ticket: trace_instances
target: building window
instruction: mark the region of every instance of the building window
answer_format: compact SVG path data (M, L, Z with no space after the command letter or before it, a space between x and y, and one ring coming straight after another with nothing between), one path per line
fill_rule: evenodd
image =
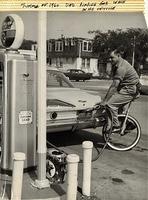
M63 51L63 42L61 41L56 41L55 44L55 51L59 51L57 52L62 51Z
M75 43L74 39L71 39L71 46L74 46L75 44Z
M83 41L83 49L82 47L83 51L87 51L87 42Z
M92 42L88 42L88 51L91 52L92 52Z
M48 42L48 52L51 52L52 50L52 43L50 42Z
M32 50L36 51L37 49L37 44L32 44L31 49Z
M69 46L69 41L70 40L66 39L65 39L64 43L65 41L65 46Z
M83 51L92 52L92 42L90 41L83 41L82 51L83 49Z

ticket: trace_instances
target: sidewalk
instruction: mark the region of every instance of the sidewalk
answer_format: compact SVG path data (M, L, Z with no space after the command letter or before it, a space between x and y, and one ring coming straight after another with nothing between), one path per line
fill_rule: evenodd
M36 174L33 172L29 172L31 173L24 173L23 176L23 181L22 196L21 200L66 200L66 190L67 186L66 182L63 184L53 184L48 188L43 189L39 189L33 186L34 181L36 178ZM0 200L10 200L11 198L11 181L12 177L0 174ZM92 196L88 197L82 195L81 192L81 188L78 187L77 194L77 200L99 200L96 196Z
M22 200L59 200L62 198L63 200L66 199L66 187L63 189L64 188L60 186L62 185L50 185L50 187L49 188L39 189L33 186L35 179L37 179L35 172L31 171L33 172L28 172L23 174L23 179L22 196ZM10 176L0 174L0 199L3 200L1 199L7 200L11 198L11 189L12 177ZM66 186L65 184L63 185Z
M49 188L39 189L33 186L33 184L37 177L35 172L31 171L33 172L27 172L23 174L23 179L22 196L21 200L66 200L66 193L67 185L66 181L62 184L51 184ZM0 200L10 200L11 198L11 189L12 177L7 175L0 174ZM77 195L77 200L100 200L95 196L91 194L91 196L89 197L83 196L82 193L81 189L78 184Z

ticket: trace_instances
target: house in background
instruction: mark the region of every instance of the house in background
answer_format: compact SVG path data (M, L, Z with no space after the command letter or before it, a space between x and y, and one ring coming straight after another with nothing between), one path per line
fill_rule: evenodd
M64 72L68 69L82 69L83 71L92 73L94 76L102 78L108 77L106 72L110 67L108 62L100 60L99 54L93 52L92 46L93 40L86 38L74 37L70 38L66 38L62 36L58 39L51 39L47 40L47 62L49 66L58 68L59 69ZM31 48L33 51L38 49L37 48L37 42L36 44L32 44Z
M100 74L99 73L98 66L98 60L99 56L92 51L92 42L94 42L90 39L82 38L75 38L77 37L69 38L62 37L59 39L53 39L47 40L47 62L49 66L53 66L58 68L61 70L65 71L68 69L81 69L85 71L86 72L90 72L96 75Z

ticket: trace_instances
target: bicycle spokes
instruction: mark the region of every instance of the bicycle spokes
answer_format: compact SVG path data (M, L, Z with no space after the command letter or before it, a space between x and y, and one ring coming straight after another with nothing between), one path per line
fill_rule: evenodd
M120 115L119 116L119 121L121 125L122 128L125 128L120 130L122 131L120 131L116 133L111 133L110 136L108 136L107 132L104 132L103 134L105 141L109 137L109 140L107 142L110 147L115 150L123 151L128 150L134 147L138 142L140 138L141 134L141 130L138 122L132 117L128 115L126 122L124 126L125 127L122 127L122 126L125 121L124 121L126 116L124 114Z

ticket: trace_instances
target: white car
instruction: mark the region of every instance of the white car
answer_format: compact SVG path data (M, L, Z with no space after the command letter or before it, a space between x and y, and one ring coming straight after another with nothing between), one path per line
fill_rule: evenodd
M148 95L148 75L141 75L140 80L141 86L142 84L141 90L141 94Z
M100 96L92 95L87 92L78 88L75 88L73 85L65 75L61 72L55 69L48 68L47 73L47 131L50 132L66 131L70 130L73 131L75 130L89 128L94 127L94 123L95 119L92 116L92 112L86 112L86 110L91 108L96 104L102 101Z

